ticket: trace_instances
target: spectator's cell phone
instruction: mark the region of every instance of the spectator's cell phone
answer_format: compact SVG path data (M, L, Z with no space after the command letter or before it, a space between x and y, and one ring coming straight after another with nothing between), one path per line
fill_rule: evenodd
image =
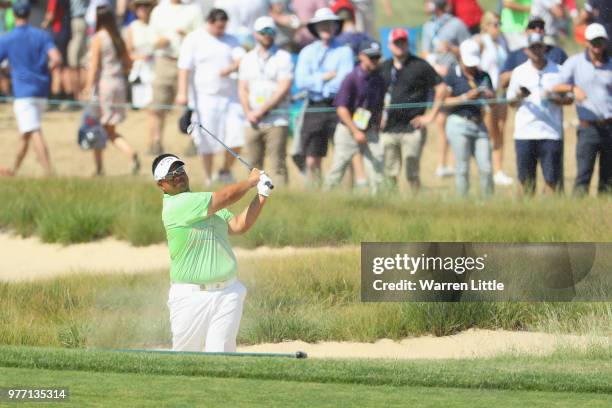
M526 87L522 86L519 88L522 95L522 97L526 98L526 97L530 96L531 92Z

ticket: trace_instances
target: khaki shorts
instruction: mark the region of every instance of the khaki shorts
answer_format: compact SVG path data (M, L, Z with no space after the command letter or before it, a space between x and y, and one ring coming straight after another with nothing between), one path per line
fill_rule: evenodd
M277 184L287 185L286 151L286 147L288 135L288 126L275 126L255 128L248 126L245 129L245 153L250 163L257 168L264 169L264 157L267 159L266 172L272 176Z
M174 102L176 97L178 82L178 72L177 61L173 59L162 57L156 57L155 62L153 88L152 108L156 110L168 110L171 108L167 105L172 105ZM166 105L162 107L159 105Z
M85 19L82 17L76 17L71 19L71 38L68 44L67 57L69 67L76 68L83 66L87 49L86 45L87 33L87 25Z
M411 132L397 133L381 133L381 139L384 150L384 169L385 177L390 178L397 178L400 173L401 167L404 166L407 181L415 182L419 182L419 175L420 159L425 141L426 137L426 133L424 129L419 129Z

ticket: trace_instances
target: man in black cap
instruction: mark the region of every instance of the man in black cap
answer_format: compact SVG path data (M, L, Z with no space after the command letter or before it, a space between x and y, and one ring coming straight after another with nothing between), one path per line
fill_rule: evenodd
M511 75L513 70L520 65L528 61L527 51L526 48L521 48L510 53L501 70L499 85L506 90L509 84ZM566 61L568 57L564 50L559 47L551 45L545 45L545 52L546 58L559 65L561 65ZM540 16L532 16L529 20L525 33L527 38L530 34L535 33L545 36L545 22Z
M41 128L41 118L45 104L45 100L48 96L50 79L50 71L59 67L61 63L61 56L49 34L41 29L35 28L28 24L31 7L28 0L17 0L12 7L15 18L15 29L0 38L0 61L8 59L11 67L12 88L15 97L14 104L14 110L21 137L16 159L12 170L0 172L9 175L14 175L19 169L31 142L46 176L53 173L46 144L44 140Z
M339 121L334 134L334 153L332 167L326 178L326 187L330 188L339 184L347 167L355 154L362 153L371 193L376 193L383 180L383 149L379 139L379 131L384 103L385 87L384 80L378 69L381 56L381 47L378 42L365 40L359 46L359 64L343 81L334 102Z

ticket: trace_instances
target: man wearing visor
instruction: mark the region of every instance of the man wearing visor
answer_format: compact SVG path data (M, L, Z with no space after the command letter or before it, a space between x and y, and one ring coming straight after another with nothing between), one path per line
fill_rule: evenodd
M236 351L236 339L242 314L246 288L237 280L237 262L228 238L229 234L242 235L255 223L271 191L271 179L257 169L252 170L247 180L229 185L216 192L191 192L189 186L189 178L184 168L184 163L174 154L162 154L154 160L152 166L153 177L164 193L162 217L167 236L171 262L170 276L171 280L168 303L172 336L172 350L180 351L232 352ZM226 208L238 201L254 186L258 192L247 208L235 216Z

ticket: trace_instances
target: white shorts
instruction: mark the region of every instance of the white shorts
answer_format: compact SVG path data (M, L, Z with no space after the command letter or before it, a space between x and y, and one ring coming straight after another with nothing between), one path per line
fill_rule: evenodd
M235 148L244 146L245 135L244 130L246 120L241 106L239 102L227 97L220 96L198 95L198 102L197 111L193 112L192 121L199 122L210 132L225 143L229 148ZM200 129L193 132L193 138L199 154L213 154L223 149L221 145L204 131Z
M14 100L13 106L20 134L24 134L41 129L41 118L43 110L45 106L45 100L41 98L18 98Z
M176 351L236 352L236 339L242 315L243 305L247 290L244 285L236 279L233 283L223 289L202 291L198 285L173 283L170 287L168 305L170 313L170 322L172 334L172 349Z

